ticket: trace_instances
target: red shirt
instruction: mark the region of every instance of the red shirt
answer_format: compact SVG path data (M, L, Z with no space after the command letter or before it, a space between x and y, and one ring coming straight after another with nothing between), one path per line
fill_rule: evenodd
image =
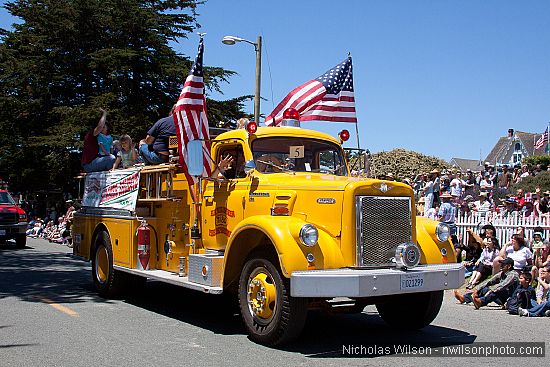
M81 161L82 165L87 164L93 161L97 156L99 152L99 148L97 138L93 133L95 131L91 130L86 134L84 140L84 144L82 157Z
M516 197L516 206L518 209L519 211L525 204L525 200L523 196L519 196L521 197Z

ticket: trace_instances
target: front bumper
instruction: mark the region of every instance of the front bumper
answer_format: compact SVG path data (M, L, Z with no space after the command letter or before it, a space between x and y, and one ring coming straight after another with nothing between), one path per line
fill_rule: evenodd
M2 225L0 225L0 237L5 238L3 237L12 238L17 235L25 234L27 229L28 223L26 222L20 222L16 224Z
M389 269L342 269L299 271L291 273L291 296L296 297L372 297L398 294L433 291L459 288L464 283L464 268L461 263L421 265L409 270Z

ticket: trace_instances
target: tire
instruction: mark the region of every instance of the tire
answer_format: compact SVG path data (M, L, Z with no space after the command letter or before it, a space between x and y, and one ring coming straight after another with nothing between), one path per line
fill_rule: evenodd
M94 285L100 296L106 298L112 298L120 294L120 291L126 278L122 272L116 271L113 268L113 255L110 237L106 231L100 231L95 238L92 260L92 276Z
M430 324L438 314L442 304L444 291L437 291L405 294L392 297L388 302L376 305L379 314L386 323L391 326L399 329L408 330L416 330L424 327Z
M247 331L251 339L258 343L271 346L282 345L298 337L304 326L307 315L308 302L306 298L295 298L290 296L290 283L288 279L283 278L272 260L260 256L251 258L245 264L240 277L238 295L240 311ZM263 295L263 301L259 295ZM249 289L252 296L249 296Z
M17 248L21 249L26 247L26 240L27 242L26 234L21 234L23 235L17 235L15 238L16 248Z

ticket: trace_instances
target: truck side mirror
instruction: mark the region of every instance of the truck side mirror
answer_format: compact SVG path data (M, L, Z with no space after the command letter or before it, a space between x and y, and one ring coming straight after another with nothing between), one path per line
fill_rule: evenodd
M190 140L187 145L187 166L189 175L194 176L202 176L204 168L203 159L203 145L201 140Z
M249 175L256 167L254 160L249 160L245 162L244 170L247 175Z

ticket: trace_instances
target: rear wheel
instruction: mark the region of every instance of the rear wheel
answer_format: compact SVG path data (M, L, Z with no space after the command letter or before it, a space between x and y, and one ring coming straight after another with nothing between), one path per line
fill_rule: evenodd
M298 336L302 330L307 316L307 299L290 297L290 282L282 277L277 267L272 260L261 257L253 257L247 261L242 271L239 281L239 306L247 330L252 340L259 343L269 345L279 345L290 341Z
M386 323L393 327L409 330L414 330L422 328L430 324L435 318L440 310L443 299L443 290L439 291L404 294L391 297L387 302L380 304L375 304L379 314Z
M110 237L106 231L101 231L96 236L94 244L94 249L92 257L92 275L94 285L101 297L110 298L116 296L120 292L124 279L124 274L113 269L113 255Z
M16 248L25 248L27 237L26 239L26 234L20 234L15 237Z

